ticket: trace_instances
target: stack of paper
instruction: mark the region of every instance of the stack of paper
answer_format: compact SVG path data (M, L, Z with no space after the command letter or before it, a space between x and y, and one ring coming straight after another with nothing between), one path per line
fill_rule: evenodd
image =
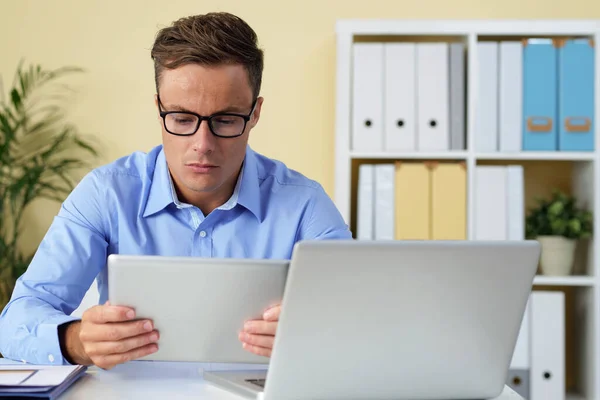
M51 399L55 399L61 394L86 372L87 367L83 366L47 366L20 364L16 365L12 364L0 365L0 397L21 397Z

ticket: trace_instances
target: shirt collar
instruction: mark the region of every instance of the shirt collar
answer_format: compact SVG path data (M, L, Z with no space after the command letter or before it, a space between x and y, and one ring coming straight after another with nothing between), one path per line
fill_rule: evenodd
M174 203L173 192L169 189L170 185L170 176L163 149L161 149L156 159L152 179L150 185L150 189L143 215L145 217L152 215L166 208L169 204Z
M256 158L256 154L247 146L244 162L234 190L233 194L228 201L217 209L229 210L239 204L252 212L259 221L262 220L262 213L260 205L260 191ZM179 208L191 207L191 205L180 202L177 196L166 161L164 150L161 150L157 157L149 194L143 215L145 218L162 210L171 204L175 204Z
M241 182L237 203L249 210L261 223L263 216L259 178L258 171L258 163L256 153L247 145Z

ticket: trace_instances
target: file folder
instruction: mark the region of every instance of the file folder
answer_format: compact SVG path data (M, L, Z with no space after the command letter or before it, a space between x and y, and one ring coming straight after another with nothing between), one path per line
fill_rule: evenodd
M0 398L27 398L32 399L37 398L42 399L53 400L59 398L61 394L73 385L85 374L88 368L85 366L46 366L27 364L11 364L13 363L0 366L0 373L2 380L0 387Z
M374 183L375 185L374 168L372 164L361 164L359 168L357 204L357 231L356 238L360 240L370 240L374 239Z
M383 151L383 145L383 43L355 43L353 47L352 124L352 150L357 151Z
M449 56L448 43L417 43L417 113L418 117L417 126L417 148L422 151L444 151L450 148L449 126Z
M465 108L465 79L465 45L462 43L452 43L450 46L450 59L449 63L450 71L449 75L450 81L450 150L462 150L466 149L466 136L465 121L466 117Z
M558 146L557 120L558 106L558 69L556 41L549 39L531 39L524 42L523 61L523 84L524 88L523 111L523 143L522 147L524 151L556 151Z
M530 301L528 301L523 317L517 340L511 361L508 375L507 384L511 388L525 399L530 399L530 384L531 357L530 353L531 345L531 337L530 321L531 317L530 308Z
M510 368L508 372L507 385L519 395L524 399L530 399L530 374L529 370L516 369Z
M565 400L565 317L564 292L533 291L530 298L531 304L531 393L529 400Z
M430 173L428 168L423 162L396 162L395 167L396 172L395 177L395 239L400 240L425 240L430 239L430 214L431 216Z
M375 240L394 240L394 198L395 192L394 188L395 178L395 164L377 164L374 166L375 170Z
M499 76L499 148L501 152L509 153L521 151L522 143L522 115L523 107L522 103L523 95L523 47L521 41L503 41L500 44L499 67L500 65Z
M507 236L507 200L506 167L500 166L477 166L475 172L476 189L475 196L475 238L478 240L506 240Z
M559 112L560 119L559 134L559 151L594 151L594 116L595 56L593 40L588 39L562 40L559 49Z
M475 148L480 152L496 152L498 149L498 42L479 42L477 46L478 70L478 96L476 110L476 123Z
M416 106L415 102L416 92L416 45L412 43L386 43L385 48L385 80L384 91L385 95L384 112L384 143L386 151L409 151L416 150Z
M431 215L432 225L431 239L438 240L466 240L466 199L467 195L466 180L466 166L464 162L458 163L436 163L431 164L432 211Z
M506 171L507 181L506 185L507 195L507 209L508 217L507 222L508 226L507 228L508 240L523 240L525 236L525 212L524 189L524 170L522 166L518 165L511 165L506 167Z

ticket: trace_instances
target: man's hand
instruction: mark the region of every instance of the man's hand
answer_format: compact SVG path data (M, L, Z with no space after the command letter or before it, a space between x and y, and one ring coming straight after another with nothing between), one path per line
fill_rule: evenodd
M76 364L87 365L93 364L104 369L110 369L119 364L151 354L158 350L157 342L160 334L154 329L152 320L134 320L136 312L128 307L112 306L108 304L93 307L84 312L81 322L75 322L67 327L65 335L65 348L69 359Z
M276 331L281 310L281 306L279 304L268 309L264 312L262 320L253 320L245 323L243 331L238 335L243 344L243 348L255 354L267 357L271 356Z

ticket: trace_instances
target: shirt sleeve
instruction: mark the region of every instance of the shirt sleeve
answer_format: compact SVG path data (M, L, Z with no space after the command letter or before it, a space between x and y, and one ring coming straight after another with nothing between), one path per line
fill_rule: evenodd
M334 203L321 186L319 186L316 195L312 197L305 217L301 222L299 236L299 240L339 239L352 239L352 233Z
M35 255L27 270L17 281L11 299L0 315L0 351L5 358L37 364L69 364L62 354L58 338L58 328L61 324L78 319L70 315L80 304L85 294L100 271L105 266L108 243L106 226L108 225L100 204L107 204L102 200L96 175L92 172L84 177L64 202L37 250Z

